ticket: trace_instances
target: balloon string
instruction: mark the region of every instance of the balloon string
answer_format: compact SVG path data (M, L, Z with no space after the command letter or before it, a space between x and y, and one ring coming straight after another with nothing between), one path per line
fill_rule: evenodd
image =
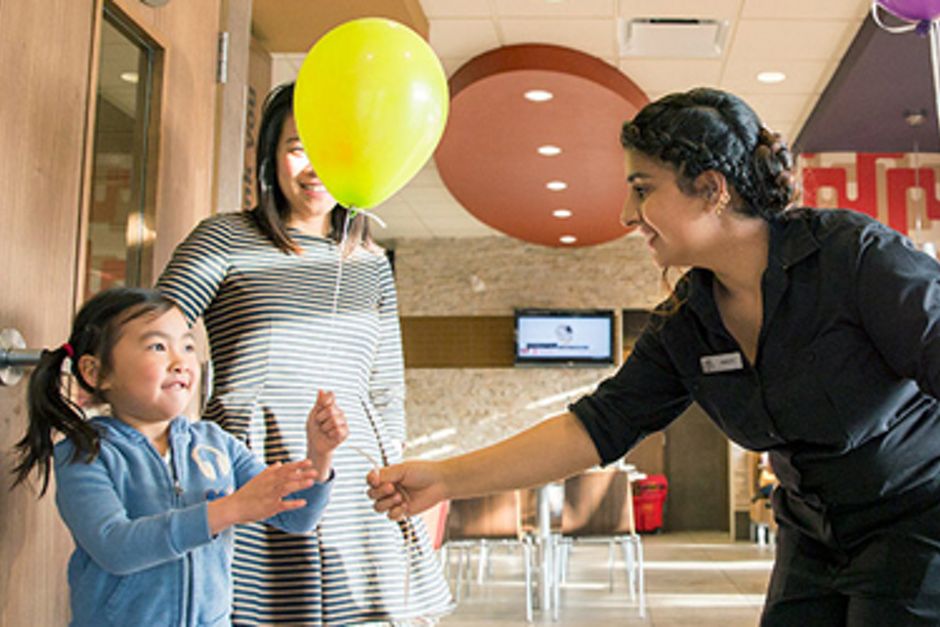
M404 592L404 606L406 613L408 608L410 593L411 565L411 545L417 546L418 538L417 530L410 517L406 517L402 520L403 548L405 563ZM352 450L367 460L372 466L374 471L378 472L382 466L375 458L366 451L359 447L354 445L348 445ZM403 489L399 488L399 491L403 493L407 500L408 495Z
M914 30L917 28L917 24L909 24L901 26L888 26L882 21L878 10L880 5L878 0L872 0L871 12L874 21L879 27L888 32L894 34L906 33Z
M935 104L937 115L938 130L940 130L940 22L933 20L930 24L930 31L929 36L930 40L931 66L933 82L933 88Z
M375 213L364 209L352 207L350 209L350 213L353 218L358 214L362 214L377 222L382 228L387 228L387 224Z
M327 338L333 337L333 332L338 311L338 301L343 273L344 261L350 223L357 213L362 213L376 220L385 228L385 223L370 212L350 207L346 214L343 225L342 234L338 247L338 256L336 278L333 295L333 301L326 334ZM404 599L404 606L406 613L409 605L411 568L411 545L418 542L417 531L410 517L406 517L403 521L403 548L405 560ZM349 448L368 461L376 472L383 466L374 457L360 447L350 444L346 444ZM336 342L330 342L323 362L328 362Z

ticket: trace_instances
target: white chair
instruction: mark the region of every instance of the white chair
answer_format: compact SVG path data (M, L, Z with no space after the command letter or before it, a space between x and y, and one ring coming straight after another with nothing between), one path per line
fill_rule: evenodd
M637 604L639 617L645 617L646 607L642 541L636 530L633 506L632 481L646 476L631 467L616 467L595 471L589 471L565 480L565 505L562 517L562 527L557 574L559 584L566 581L569 557L572 545L591 543L606 543L608 547L608 584L610 592L614 591L615 554L617 546L622 549L631 603Z
M487 496L451 501L443 548L446 552L445 565L449 579L451 555L456 555L457 560L454 591L455 600L459 602L464 590L470 591L470 570L473 553L478 551L477 572L477 582L482 584L488 574L489 552L494 543L522 548L524 575L526 592L525 603L526 620L531 622L533 610L532 543L531 537L523 531L520 496L519 491L510 491Z

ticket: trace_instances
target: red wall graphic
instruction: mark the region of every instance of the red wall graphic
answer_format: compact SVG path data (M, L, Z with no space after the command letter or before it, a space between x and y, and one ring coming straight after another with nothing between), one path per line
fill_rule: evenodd
M936 240L932 231L940 234L940 202L938 198L936 172L940 155L932 154L883 153L805 153L800 156L800 171L802 178L803 195L801 204L816 207L841 207L863 212L922 243ZM825 196L820 192L825 188L831 188ZM850 187L854 187L854 194L850 195Z

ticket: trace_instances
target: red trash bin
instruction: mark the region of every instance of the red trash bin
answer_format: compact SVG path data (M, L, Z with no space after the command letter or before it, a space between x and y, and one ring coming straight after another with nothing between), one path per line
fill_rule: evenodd
M665 475L650 475L645 479L635 481L633 485L633 495L635 523L637 532L657 532L661 530L663 525L663 512L668 489L668 482Z

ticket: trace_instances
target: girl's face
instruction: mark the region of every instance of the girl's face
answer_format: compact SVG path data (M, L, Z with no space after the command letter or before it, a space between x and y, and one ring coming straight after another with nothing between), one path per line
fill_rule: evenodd
M120 336L112 351L112 370L97 383L111 405L116 417L136 428L152 439L160 435L172 419L182 414L189 402L198 380L198 363L193 336L180 311L174 307L164 313L142 315L124 324L120 330Z
M290 205L292 216L299 217L308 217L325 215L333 208L336 202L316 175L305 153L297 131L294 115L290 114L285 119L278 142L276 158L278 185Z
M703 197L684 193L678 186L674 170L660 162L635 151L627 150L625 160L626 178L630 191L622 211L621 220L624 225L637 227L649 246L655 262L662 267L696 265L711 230L709 205Z

